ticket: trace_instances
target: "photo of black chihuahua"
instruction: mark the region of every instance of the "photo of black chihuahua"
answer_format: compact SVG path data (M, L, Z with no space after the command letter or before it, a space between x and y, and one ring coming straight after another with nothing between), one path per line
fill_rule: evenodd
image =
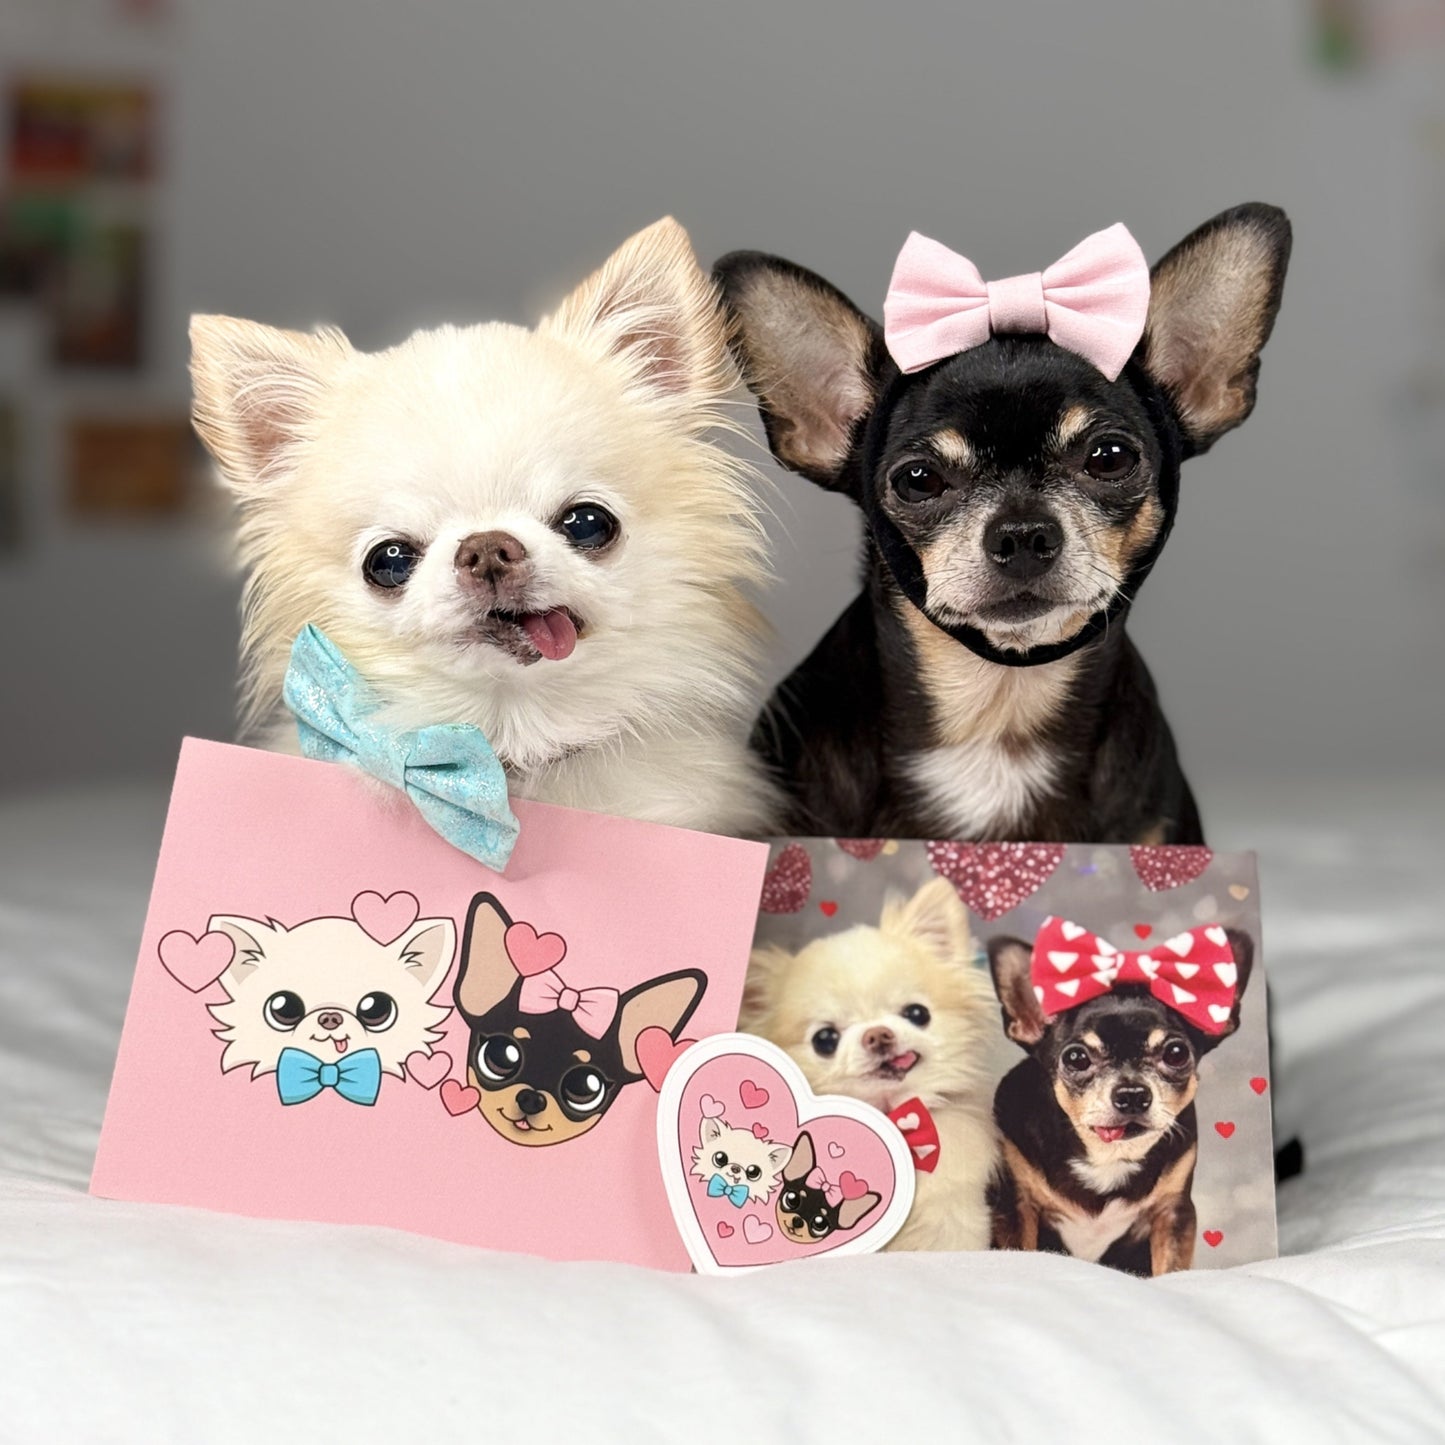
M1254 943L1243 931L1225 929L1236 975L1229 1015L1207 1032L1170 1007L1144 982L1122 984L1050 1017L1041 1006L1032 948L1017 937L991 939L987 952L1006 1032L1028 1055L1002 1079L995 1093L995 1117L1002 1143L1002 1164L990 1191L994 1248L1065 1253L1146 1277L1191 1268L1197 1221L1191 1191L1199 1144L1195 1100L1200 1059L1239 1028L1239 1007L1253 966Z
M890 355L881 327L821 277L774 255L735 251L714 267L734 328L734 348L779 462L862 507L866 528L863 592L771 698L754 738L791 800L779 832L812 835L1153 844L1203 842L1199 816L1146 667L1124 634L1128 605L1161 551L1176 512L1180 464L1244 421L1254 407L1260 355L1276 319L1291 242L1290 224L1278 208L1253 203L1225 212L1191 234L1152 268L1144 334L1116 381L1042 335L1000 335L906 376Z

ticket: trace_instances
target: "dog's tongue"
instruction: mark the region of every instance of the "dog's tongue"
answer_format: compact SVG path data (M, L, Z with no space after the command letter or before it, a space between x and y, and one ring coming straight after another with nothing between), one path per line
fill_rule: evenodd
M554 609L542 614L527 614L521 620L521 624L530 641L544 657L550 660L562 660L570 656L577 642L576 628L570 616L563 609Z
M1103 1142L1116 1142L1122 1139L1126 1132L1126 1126L1094 1126L1094 1132Z

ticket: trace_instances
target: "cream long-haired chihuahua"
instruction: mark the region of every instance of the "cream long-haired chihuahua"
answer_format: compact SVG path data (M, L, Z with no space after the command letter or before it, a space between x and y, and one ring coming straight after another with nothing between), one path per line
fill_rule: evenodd
M282 711L281 688L291 643L307 621L325 631L384 701L386 720L400 729L456 721L481 727L506 766L514 795L733 834L766 831L774 797L746 742L764 626L747 593L767 572L754 473L716 443L732 378L721 309L681 226L666 218L632 238L535 330L500 323L422 331L388 352L360 353L335 329L304 335L222 317L195 317L191 326L196 426L240 506L240 549L248 572L242 644L243 736L294 751L296 731Z
M938 1164L933 1173L919 1172L913 1212L888 1248L908 1250L980 1250L989 1247L990 1221L985 1191L999 1151L992 1114L991 1041L996 1028L994 996L986 974L975 965L966 911L949 881L934 878L908 899L889 898L877 927L861 925L812 942L795 954L771 945L753 951L740 1027L777 1043L796 1060L816 1092L853 1096L886 1111L916 1096L931 1112L940 1137Z

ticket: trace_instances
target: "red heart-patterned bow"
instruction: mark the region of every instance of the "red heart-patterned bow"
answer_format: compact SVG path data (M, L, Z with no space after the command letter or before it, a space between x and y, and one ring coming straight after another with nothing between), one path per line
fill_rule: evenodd
M929 1111L919 1098L913 1097L888 1112L888 1116L902 1132L914 1159L916 1169L921 1172L932 1173L937 1167L940 1155L940 1143L938 1131Z
M1038 932L1032 954L1031 975L1035 995L1046 1014L1053 1015L1074 1008L1123 984L1144 984L1155 998L1206 1034L1216 1035L1225 1032L1235 1005L1238 976L1237 962L1224 929L1217 925L1194 928L1141 951L1123 951L1079 925L1050 915Z

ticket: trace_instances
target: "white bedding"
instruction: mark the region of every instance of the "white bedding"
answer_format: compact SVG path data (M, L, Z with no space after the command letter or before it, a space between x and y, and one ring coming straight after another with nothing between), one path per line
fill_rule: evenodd
M0 806L0 1441L113 1441L693 1441L1004 1440L1445 1441L1445 873L1445 789L1435 784L1376 793L1256 792L1213 809L1214 841L1261 851L1265 953L1277 1009L1276 1107L1309 1148L1309 1172L1280 1191L1281 1260L1143 1282L1059 1257L976 1255L842 1259L723 1281L493 1255L381 1230L273 1223L89 1199L85 1190L160 832L164 800L151 792L50 799Z

